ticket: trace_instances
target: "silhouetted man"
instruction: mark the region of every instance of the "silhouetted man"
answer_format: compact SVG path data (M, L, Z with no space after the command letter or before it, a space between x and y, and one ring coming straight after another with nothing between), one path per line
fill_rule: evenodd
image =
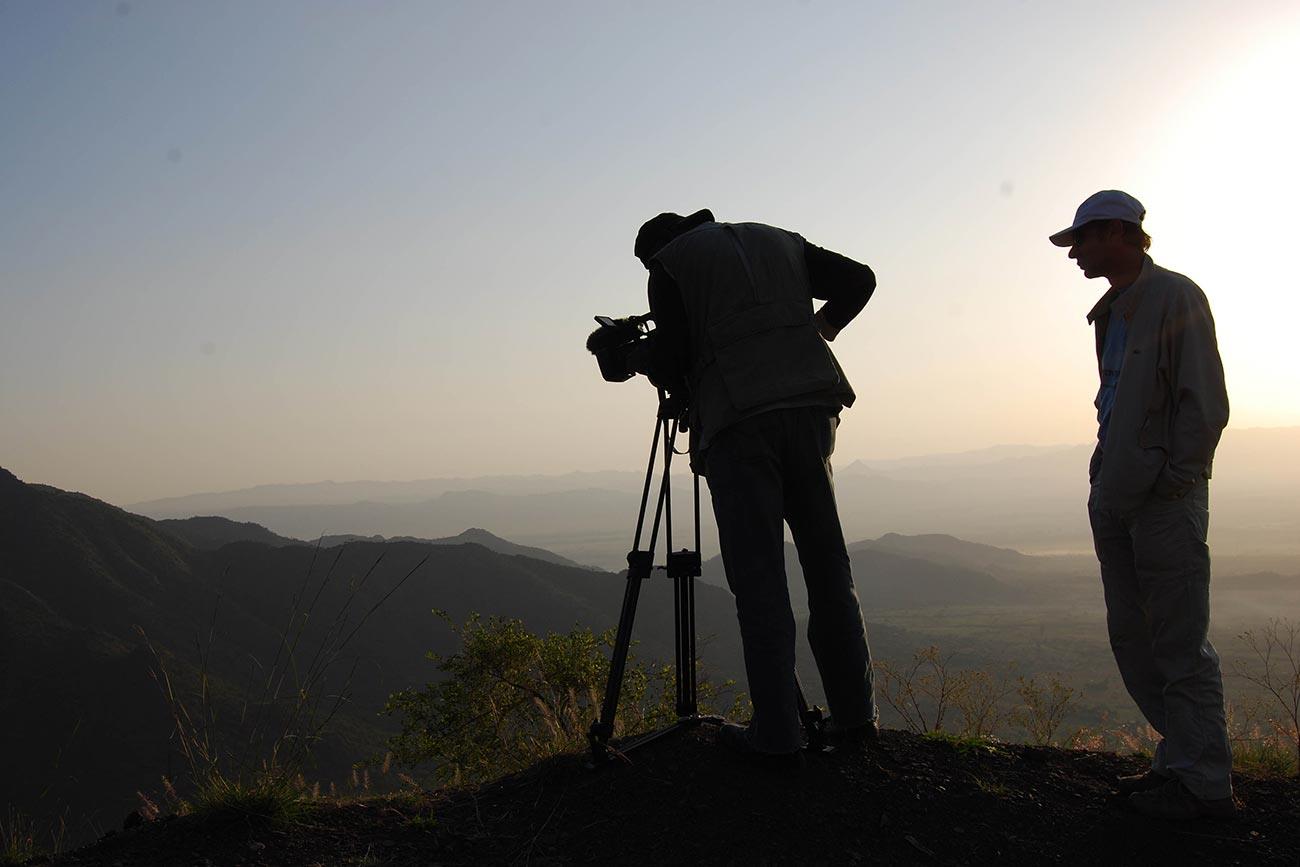
M839 410L854 403L854 393L826 344L864 308L876 285L869 267L808 243L797 234L758 223L719 224L707 209L685 217L665 212L641 226L634 252L649 271L649 298L658 333L655 380L675 394L688 393L692 468L707 476L728 583L735 597L754 715L748 727L728 723L718 736L723 743L758 760L800 759L801 736L795 681L795 628L784 568L784 522L789 524L809 590L808 636L824 686L837 736L861 744L875 737L877 717L865 629L835 502L830 462ZM814 315L813 298L827 301Z
M1091 462L1089 512L1102 577L1110 642L1125 686L1153 728L1161 735L1150 772L1118 781L1130 807L1144 814L1166 818L1225 817L1234 814L1220 660L1208 638L1210 565L1207 543L1208 485L1214 452L1228 418L1228 402L1213 320L1205 295L1188 277L1157 267L1145 252L1151 242L1141 225L1146 209L1126 192L1106 190L1089 197L1078 209L1072 226L1049 237L1054 245L1067 248L1086 278L1106 277L1110 287L1086 318L1094 325L1101 383L1097 397L1098 443Z

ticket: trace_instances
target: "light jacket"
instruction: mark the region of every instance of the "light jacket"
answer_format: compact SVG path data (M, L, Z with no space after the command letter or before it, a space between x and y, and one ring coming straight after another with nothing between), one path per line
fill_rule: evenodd
M1117 299L1118 290L1111 288L1086 317L1094 325L1099 368L1111 316L1123 316L1127 325L1127 342L1103 449L1100 443L1091 458L1090 478L1099 488L1103 506L1126 514L1134 511L1151 496L1180 498L1201 478L1210 478L1214 453L1229 416L1228 400L1212 315L1204 292L1186 276L1160 268L1147 255L1137 280Z
M825 405L836 408L854 403L854 393L814 323L811 288L800 235L762 224L708 222L674 239L653 257L678 284L686 310L691 348L691 450L694 456L704 451L718 432L742 419L780 407Z

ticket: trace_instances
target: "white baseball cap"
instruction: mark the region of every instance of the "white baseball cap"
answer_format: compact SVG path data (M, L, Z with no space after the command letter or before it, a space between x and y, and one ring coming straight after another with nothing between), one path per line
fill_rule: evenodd
M1117 219L1140 225L1146 214L1144 206L1135 198L1127 193L1117 190L1104 190L1096 193L1086 199L1078 208L1071 226L1048 237L1055 246L1063 247L1072 246L1074 232L1084 224L1099 220Z

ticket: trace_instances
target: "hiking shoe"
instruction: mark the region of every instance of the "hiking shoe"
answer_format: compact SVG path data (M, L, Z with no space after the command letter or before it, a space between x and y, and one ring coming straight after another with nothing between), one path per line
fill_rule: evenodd
M756 750L749 740L747 726L730 722L722 724L715 741L729 751L741 757L754 766L782 773L799 773L805 766L805 760L801 749L790 753L767 753Z
M1162 786L1128 795L1126 802L1130 809L1149 817L1174 820L1190 820L1199 818L1228 819L1235 815L1236 808L1232 797L1209 800L1198 798L1178 779L1171 779Z
M1141 774L1118 776L1115 781L1115 788L1122 795L1127 795L1139 792L1143 792L1158 788L1166 784L1173 778L1150 769Z
M842 728L836 725L832 717L826 720L825 731L825 740L827 745L837 750L848 752L868 750L879 745L880 737L879 725L876 721L872 721L848 728Z

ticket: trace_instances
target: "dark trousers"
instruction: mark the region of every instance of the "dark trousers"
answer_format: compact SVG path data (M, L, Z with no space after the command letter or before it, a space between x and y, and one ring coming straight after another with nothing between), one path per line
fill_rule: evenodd
M1210 561L1206 540L1208 529L1208 481L1202 480L1180 500L1165 500L1153 496L1133 514L1120 514L1101 506L1095 487L1089 500L1089 512L1104 590L1111 647L1124 684L1149 723L1162 737L1153 760L1153 770L1180 779L1192 793L1205 800L1230 797L1231 754L1226 729L1220 659L1208 638Z
M801 746L795 683L795 626L785 573L783 521L790 527L807 584L810 614L808 636L832 715L839 725L850 727L876 720L870 659L864 623L835 502L830 461L838 418L822 406L772 410L739 422L718 434L708 450L706 469L728 583L735 597L754 716L749 727L749 740L759 752L790 753Z

